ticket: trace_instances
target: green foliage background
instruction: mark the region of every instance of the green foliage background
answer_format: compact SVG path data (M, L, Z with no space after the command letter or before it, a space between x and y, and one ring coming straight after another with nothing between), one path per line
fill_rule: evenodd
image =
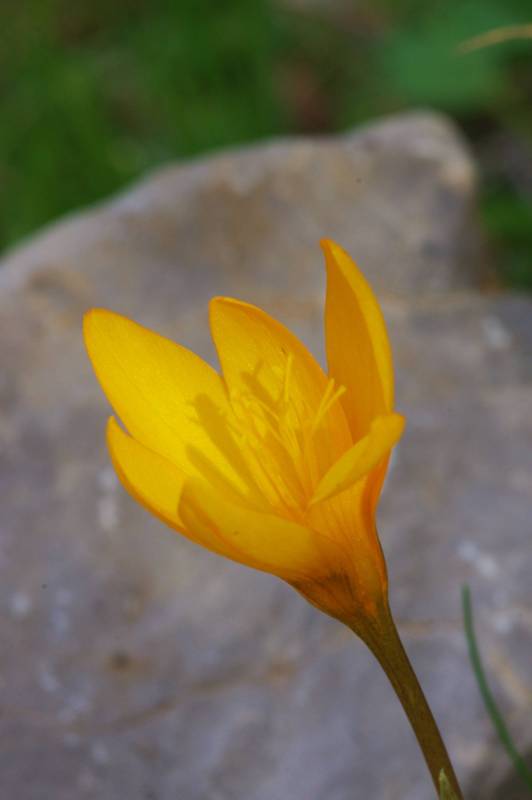
M507 43L462 56L456 49L462 40L501 25L532 22L531 0L451 0L427 3L420 0L329 0L320 4L277 0L95 0L4 0L0 6L0 248L5 248L60 214L104 197L153 166L225 146L287 133L337 131L383 114L420 106L438 108L452 115L467 135L479 159L484 177L481 204L484 218L505 282L532 288L532 40Z

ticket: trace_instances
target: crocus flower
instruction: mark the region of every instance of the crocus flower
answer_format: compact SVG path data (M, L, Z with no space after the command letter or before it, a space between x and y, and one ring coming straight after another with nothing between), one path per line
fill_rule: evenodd
M128 492L142 505L179 533L216 553L284 579L318 608L345 623L366 642L385 670L404 707L420 743L436 786L442 768L459 796L459 788L437 727L401 644L389 610L386 568L376 529L376 509L391 451L403 432L404 418L394 411L392 358L384 321L373 291L346 252L329 240L322 242L327 268L325 331L328 373L324 372L309 351L290 331L259 308L239 300L217 297L210 304L210 326L220 363L220 373L189 350L114 312L96 308L85 315L84 332L89 356L105 394L124 427L111 417L106 436L114 468Z
M327 270L325 325L328 373L324 372L307 348L285 327L256 306L237 300L217 296L210 303L210 326L221 367L221 374L187 349L111 311L95 309L86 314L84 330L89 355L105 394L127 431L111 418L108 425L108 447L118 476L134 498L177 531L214 552L285 579L321 609L343 620L374 613L386 590L386 571L375 525L376 507L391 449L402 434L404 419L393 411L393 375L391 353L383 317L371 288L346 252L332 241L323 241Z

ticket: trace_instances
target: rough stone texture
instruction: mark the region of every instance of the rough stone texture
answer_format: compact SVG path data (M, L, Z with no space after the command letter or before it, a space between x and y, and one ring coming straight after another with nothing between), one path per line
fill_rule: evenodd
M480 280L482 267L474 203L474 168L456 132L435 115L401 116L344 138L280 142L163 170L116 201L39 237L38 245L14 254L8 261L4 281L21 284L37 270L39 283L62 283L59 273L68 270L67 291L81 293L81 275L92 300L126 299L123 284L133 282L126 301L129 309L137 296L144 310L153 303L156 320L186 291L183 304L187 309L206 284L209 291L227 288L229 279L240 292L272 292L272 286L291 294L300 294L302 281L308 294L321 288L321 273L316 268L316 242L323 234L336 239L355 254L378 288L403 296L474 285Z
M392 602L403 635L471 800L509 800L508 766L486 718L468 662L460 615L460 584L470 581L477 611L479 637L498 698L524 750L532 748L532 606L530 528L532 493L532 300L515 295L481 295L472 289L483 277L474 217L474 170L460 141L444 119L426 114L395 118L341 139L279 143L164 170L109 204L60 224L10 256L0 270L0 464L1 730L0 771L4 796L21 800L293 800L424 799L432 796L425 769L396 700L363 645L276 579L219 559L172 534L134 504L118 486L105 454L103 432L107 410L84 354L80 333L81 312L93 305L111 306L212 358L206 321L207 300L219 292L258 303L285 321L320 354L323 274L317 240L326 233L347 246L379 289L395 348L399 407L410 419L380 507L380 527L390 569Z

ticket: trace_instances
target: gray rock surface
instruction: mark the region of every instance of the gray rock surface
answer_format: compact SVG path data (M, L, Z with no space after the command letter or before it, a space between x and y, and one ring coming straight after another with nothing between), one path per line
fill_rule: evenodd
M79 323L86 308L102 304L129 315L211 358L206 302L216 292L256 301L290 325L321 355L323 276L318 240L323 234L337 239L352 252L380 292L395 349L399 407L409 419L380 507L380 528L390 570L392 603L406 644L471 800L502 800L508 767L485 715L469 665L460 616L460 586L470 581L477 610L479 636L496 693L523 749L532 748L532 605L530 527L532 497L532 300L520 296L479 294L484 274L474 210L474 169L460 139L444 119L426 113L387 120L349 136L317 141L282 142L163 170L106 205L63 222L9 256L0 269L0 462L1 530L0 779L3 797L21 800L354 800L425 800L433 795L423 764L397 701L363 645L276 579L219 559L169 532L132 502L118 485L105 453L103 431L108 410L83 352Z

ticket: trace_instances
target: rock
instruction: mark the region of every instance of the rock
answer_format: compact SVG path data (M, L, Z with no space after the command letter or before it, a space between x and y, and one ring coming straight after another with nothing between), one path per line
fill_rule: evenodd
M323 279L318 237L330 235L350 249L381 293L395 348L399 406L410 420L383 497L379 522L390 571L392 601L405 641L465 785L483 782L482 798L495 800L506 757L493 737L470 669L460 618L460 586L472 583L480 640L501 706L511 715L524 750L532 745L530 730L532 630L529 532L532 454L532 301L520 296L479 294L484 274L474 216L474 169L457 135L444 119L425 114L395 118L342 138L277 143L165 169L112 202L59 224L9 256L0 269L1 411L0 430L2 654L0 678L2 697L0 771L6 796L24 800L123 800L272 800L294 798L424 800L432 795L425 769L398 703L361 643L274 578L219 559L171 533L134 504L117 484L104 448L105 403L87 362L80 335L81 313L90 306L104 305L127 314L213 358L207 325L207 300L216 292L246 298L282 318L320 354Z
M324 234L341 242L364 266L378 290L405 296L478 285L485 271L475 213L475 170L458 132L440 117L430 114L410 114L363 129L354 135L328 139L284 141L164 169L114 201L39 236L38 244L14 253L4 266L4 283L18 285L37 268L40 282L54 283L55 294L75 291L73 284L81 273L95 298L105 300L140 271L147 293L138 292L144 309L152 297L160 317L160 301L153 287L171 281L172 294L182 296L180 283L186 279L186 308L205 281L213 291L226 286L230 274L241 292L280 285L280 290L300 295L302 280L309 291L321 291L321 275L315 268L316 243ZM66 268L66 288L58 275ZM175 304L175 296L168 296L167 303ZM91 269L82 269L86 259Z

